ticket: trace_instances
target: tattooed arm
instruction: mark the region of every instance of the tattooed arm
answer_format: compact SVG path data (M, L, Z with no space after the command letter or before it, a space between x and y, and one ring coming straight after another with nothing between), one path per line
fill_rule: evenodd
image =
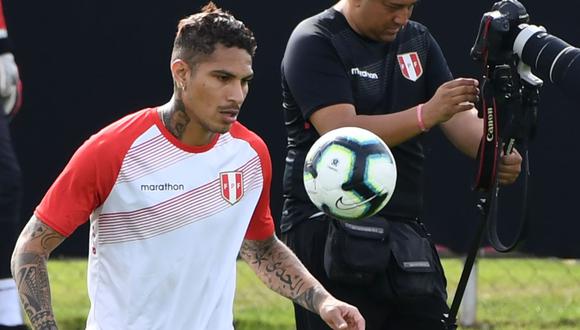
M334 329L364 329L364 319L356 308L338 300L328 293L324 288L308 271L290 249L274 235L267 240L244 240L240 252L241 257L246 261L258 276L269 288L311 311L320 315L326 323Z
M20 235L13 253L11 265L12 274L16 282L22 304L35 330L52 330L57 329L57 327L52 309L49 282L47 270L47 260L50 253L66 238L43 223L36 217L32 216Z

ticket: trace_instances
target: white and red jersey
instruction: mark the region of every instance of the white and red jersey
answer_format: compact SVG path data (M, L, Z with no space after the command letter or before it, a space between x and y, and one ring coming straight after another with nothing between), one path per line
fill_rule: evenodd
M91 306L87 321L87 329L120 330L139 329L232 329L237 256L243 239L266 239L275 233L269 205L271 163L266 144L255 134L236 122L228 133L219 135L208 145L200 147L187 146L171 135L162 124L156 109L145 109L125 117L95 134L81 146L35 210L36 217L66 237L90 218L88 288Z

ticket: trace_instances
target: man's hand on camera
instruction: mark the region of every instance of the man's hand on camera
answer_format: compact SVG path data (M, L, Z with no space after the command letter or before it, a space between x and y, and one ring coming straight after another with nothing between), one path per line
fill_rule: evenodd
M423 107L423 118L427 127L431 127L444 122L452 118L455 114L472 109L478 100L479 90L478 86L479 84L478 80L467 78L458 78L445 83L438 88L435 94Z
M522 157L516 149L513 149L512 153L508 155L504 155L503 152L498 166L498 172L497 174L500 185L507 185L511 184L516 181L521 171Z

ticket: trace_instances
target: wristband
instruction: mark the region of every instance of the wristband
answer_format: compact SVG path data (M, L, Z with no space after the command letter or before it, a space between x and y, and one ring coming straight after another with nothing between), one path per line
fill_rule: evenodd
M419 104L416 109L417 119L418 125L422 132L426 132L430 130L425 126L425 124L423 120L423 104Z

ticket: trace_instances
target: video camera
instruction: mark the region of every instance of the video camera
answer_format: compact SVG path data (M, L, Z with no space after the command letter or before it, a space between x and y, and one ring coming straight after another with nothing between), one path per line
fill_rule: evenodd
M530 69L544 80L548 80L559 88L569 98L580 102L580 49L572 46L561 39L548 33L544 27L529 24L530 18L525 7L518 0L502 0L493 5L491 11L484 13L480 23L479 33L470 54L474 60L492 64L510 63L515 57L518 64L518 71L522 79L533 85L541 84L537 77L529 73Z

